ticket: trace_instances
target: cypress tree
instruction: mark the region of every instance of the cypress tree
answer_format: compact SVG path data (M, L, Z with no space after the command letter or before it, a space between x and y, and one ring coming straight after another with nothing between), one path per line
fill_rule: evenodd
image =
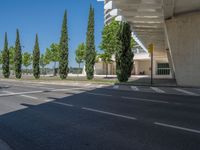
M3 74L5 78L9 78L10 74L9 65L9 51L8 46L7 33L5 33L5 38L4 47L2 55L3 65L2 66L3 70Z
M40 51L38 39L38 35L36 34L35 44L33 52L33 74L35 78L35 79L39 79L40 77Z
M21 48L20 39L19 30L17 29L16 37L15 48L15 55L14 59L15 63L14 61L15 65L15 75L17 79L20 79L22 75L22 68L21 70L22 62L22 57Z
M60 43L60 55L59 66L59 70L60 78L62 79L66 79L68 74L69 69L68 68L68 36L67 21L67 13L65 10L63 21L61 34Z
M94 68L96 56L95 46L94 27L94 10L91 5L90 8L88 21L87 34L86 40L86 44L85 65L86 69L87 79L90 80L94 78Z
M131 75L131 74L133 67L133 57L134 55L131 49L131 29L129 24L125 22L123 22L120 24L120 28L118 32L117 39L117 44L116 61L116 72L118 79L120 82L124 82L128 81L128 79Z

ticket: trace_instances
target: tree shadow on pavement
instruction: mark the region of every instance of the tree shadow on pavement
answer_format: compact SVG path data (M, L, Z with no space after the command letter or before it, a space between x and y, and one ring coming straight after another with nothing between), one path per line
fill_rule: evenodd
M129 115L133 113L137 114L137 111L148 116L149 112L158 114L160 118L162 115L157 112L154 109L150 108L154 106L158 109L163 109L165 105L155 104L148 104L144 106L144 110L141 112L141 102L133 105L132 101L124 103L124 100L119 100L115 97L103 96L95 96L93 93L99 94L100 89L95 89L88 91L84 91L75 94L71 91L65 93L67 94L72 94L62 98L48 97L51 101L46 102L41 99L41 104L37 105L33 105L22 103L21 105L27 108L5 114L0 116L0 138L7 142L13 150L129 150L150 149L154 146L153 150L165 150L169 149L171 150L188 148L189 149L199 146L199 140L191 135L187 135L189 142L184 141L186 137L181 134L175 134L174 132L164 131L153 126L148 123L115 117L111 117L102 114L89 111L83 108L103 109L107 111L111 110L123 111L125 115ZM115 103L108 102L115 100ZM176 141L172 137L176 136ZM163 146L167 146L164 149Z

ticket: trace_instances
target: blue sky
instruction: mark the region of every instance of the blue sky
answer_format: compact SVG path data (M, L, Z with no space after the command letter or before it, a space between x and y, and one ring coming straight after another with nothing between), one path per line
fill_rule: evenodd
M70 66L77 66L75 60L75 50L78 44L85 41L87 25L89 7L91 3L95 9L95 31L96 49L100 49L98 47L101 40L101 32L103 28L104 17L103 2L97 2L97 0L0 0L0 21L1 19L0 28L0 49L4 48L3 47L4 39L4 33L8 31L9 46L14 45L15 41L16 32L16 28L19 28L20 32L21 40L21 44L23 47L23 51L27 51L32 52L34 44L35 38L35 34L37 33L39 34L39 38L41 53L43 53L48 46L53 42L57 43L59 42L62 22L64 10L68 10L68 27L70 40L69 43L69 54L70 52L69 60Z

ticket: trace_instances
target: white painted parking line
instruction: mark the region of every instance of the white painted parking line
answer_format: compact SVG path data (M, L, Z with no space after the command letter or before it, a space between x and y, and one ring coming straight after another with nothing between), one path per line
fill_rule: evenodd
M51 102L55 100L53 99L49 99L45 100L45 102Z
M31 96L27 95L20 95L20 96L28 98L37 100L39 98Z
M150 87L151 89L158 93L167 93L159 88L155 87Z
M98 113L109 115L111 116L123 118L133 120L137 120L135 117L127 116L113 113L99 110L85 107L82 107L83 110L85 110Z
M139 101L147 102L160 103L169 104L169 102L157 100L148 99L138 98L133 97L135 98L129 97L121 97L124 99L134 100Z
M73 105L65 103L53 101L50 102L56 104L57 104L69 107L73 107Z
M39 98L27 95L18 95L20 96L32 99L37 99ZM9 94L15 94L15 93L7 91L2 91Z
M101 85L95 85L96 88L101 88L103 86Z
M44 84L38 83L29 83L29 85L36 86L46 86ZM23 84L26 85L26 83Z
M32 99L37 99L39 98L31 96L25 95L18 95L20 96ZM15 94L15 93L7 91L3 91L9 94Z
M89 92L85 92L88 94L98 96L104 96L111 97L112 95L105 94L95 93Z
M32 87L35 88L41 89L52 90L56 88L43 87Z
M181 92L188 95L195 96L199 96L199 94L194 93L183 89L175 88L174 88L176 91Z
M136 86L131 86L131 89L134 91L139 91L139 88Z
M51 90L56 88L45 87L43 86L33 85L25 85L21 84L23 85L12 84L9 86L18 87L24 87L22 88L27 87L39 89L46 89Z
M63 91L67 91L65 92L72 90L83 89L81 88L71 88L67 89L62 89L48 90L35 91L23 92L14 93L12 92L9 93L9 91L3 91L8 93L6 94L0 94L0 97L7 96L23 95L30 94L34 94L48 92Z
M25 92L15 93L7 91L3 91L7 93L8 94L0 94L0 97L7 96L12 96L19 95L32 94L41 93L45 91L37 91Z
M196 133L200 134L200 131L199 130L191 129L183 127L172 125L167 124L163 123L156 122L153 124L160 126L171 128L172 128L185 131L190 132Z
M84 89L85 91L85 88L70 88L66 89L57 89L49 90L47 91L54 92L59 92L60 90L60 92L64 91L68 92L66 91L75 90L80 90Z
M114 87L113 85L113 89L119 89L119 85L115 85Z

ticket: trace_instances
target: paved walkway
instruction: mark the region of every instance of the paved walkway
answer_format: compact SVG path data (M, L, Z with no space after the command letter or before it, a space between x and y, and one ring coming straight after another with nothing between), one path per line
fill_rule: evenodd
M128 85L141 85L139 86L144 85L151 85L151 81L150 77L131 77L127 83L123 83L121 84ZM174 79L153 79L153 84L156 86L177 86L176 80Z
M168 94L183 95L196 96L200 96L200 88L186 88L170 87L158 87L142 86L136 86L120 85L113 85L115 86L103 87L105 88L117 90L123 90L128 91L132 92L130 91L141 92L147 92L163 94Z

